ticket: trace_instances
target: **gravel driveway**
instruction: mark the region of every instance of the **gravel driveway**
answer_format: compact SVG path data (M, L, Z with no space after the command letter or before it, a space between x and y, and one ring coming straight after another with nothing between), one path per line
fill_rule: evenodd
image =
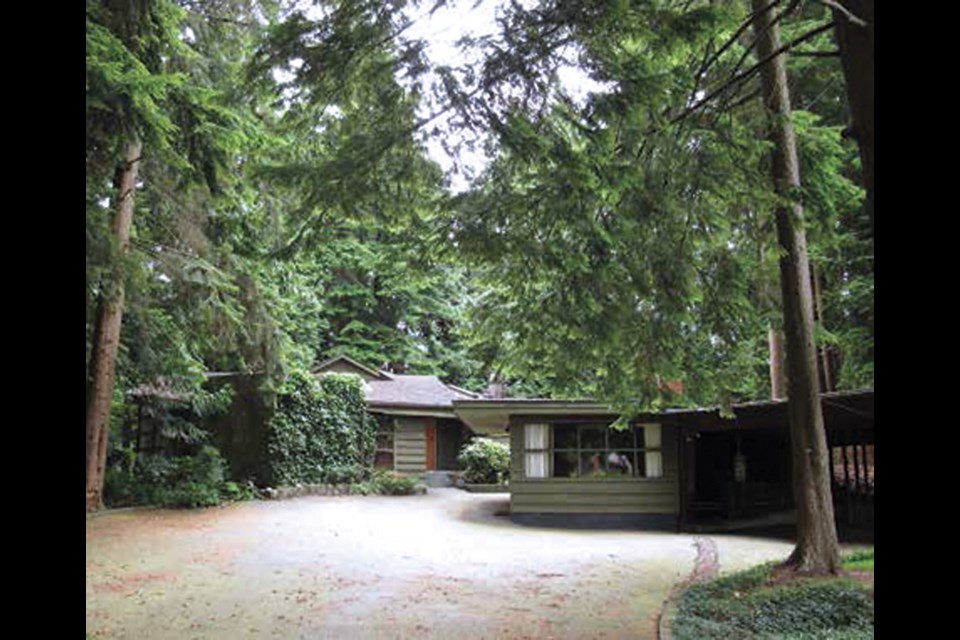
M655 638L659 609L674 584L690 575L697 554L692 536L655 532L559 530L518 526L502 515L508 504L507 494L470 494L454 489L431 489L428 495L404 497L305 497L282 501L255 502L197 511L133 510L108 513L87 518L86 629L90 637L155 638ZM788 555L792 545L786 542L717 536L721 569L732 569Z

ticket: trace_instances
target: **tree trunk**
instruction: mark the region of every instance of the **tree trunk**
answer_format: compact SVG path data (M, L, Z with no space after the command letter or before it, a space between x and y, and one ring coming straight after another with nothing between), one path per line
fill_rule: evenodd
M866 191L866 205L872 232L874 215L874 0L840 0L840 4L845 7L852 17L837 9L833 9L836 42L840 53L851 117L852 136L857 141L860 151L863 185ZM858 24L860 20L867 24Z
M787 398L786 383L783 368L783 332L780 330L771 326L768 330L769 369L770 377L770 396L771 400L781 400Z
M781 253L780 264L786 355L789 417L793 466L793 476L797 521L797 545L787 562L806 572L821 573L836 572L839 565L839 552L830 485L826 439L818 389L817 357L813 334L813 304L802 207L799 203L781 205L776 212L777 237ZM770 116L770 139L774 144L772 168L775 190L785 198L795 198L800 182L796 142L791 120L791 110L784 56L778 55L760 69L764 101ZM773 23L773 12L761 11L771 0L752 0L757 38L757 55L762 59L769 57L780 47L779 26Z
M102 491L116 359L118 349L124 301L124 271L122 262L128 251L139 159L141 152L141 143L135 139L125 145L123 161L119 175L118 193L113 228L119 262L105 291L101 295L94 327L93 348L90 359L90 395L86 410L86 512L94 511L102 508Z
M813 292L814 306L814 319L817 326L823 331L825 327L823 312L822 289L820 272L815 263L811 263L811 276ZM821 379L822 384L821 391L826 392L830 392L834 390L834 378L829 356L830 349L828 344L824 343L818 350L819 355Z

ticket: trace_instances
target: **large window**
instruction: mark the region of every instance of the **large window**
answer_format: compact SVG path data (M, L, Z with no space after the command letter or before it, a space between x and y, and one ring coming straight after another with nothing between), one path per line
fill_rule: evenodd
M526 424L524 432L524 466L526 478L598 478L619 477L658 478L663 476L661 426L654 424L641 425L622 430L611 429L606 423L557 423L553 424Z
M376 447L374 461L374 468L394 470L395 442L395 424L394 419L386 416L378 416L378 431L376 437Z

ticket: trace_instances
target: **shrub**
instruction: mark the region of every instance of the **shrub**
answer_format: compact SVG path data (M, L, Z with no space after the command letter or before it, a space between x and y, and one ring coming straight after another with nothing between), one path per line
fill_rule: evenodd
M223 484L220 492L223 499L230 501L245 501L257 499L259 494L252 481L248 481L242 484L232 481L228 481Z
M297 373L291 377L279 399L277 409L268 424L268 447L269 483L277 486L303 484L355 482L369 477L375 443L376 422L367 412L360 378L355 375L328 374L317 378L307 373Z
M416 485L414 478L383 470L375 470L369 480L353 484L351 488L353 492L363 495L377 494L382 495L410 495L414 493Z
M225 483L226 465L217 448L207 445L191 456L167 457L155 455L143 456L135 462L131 471L109 468L105 478L105 499L108 504L115 507L148 504L163 506L188 508L219 505L223 498L231 499L235 495L246 495L242 489L234 483Z
M473 484L502 484L508 479L509 475L510 454L509 447L505 444L486 438L476 438L462 448L458 461L464 471L463 477L466 482Z

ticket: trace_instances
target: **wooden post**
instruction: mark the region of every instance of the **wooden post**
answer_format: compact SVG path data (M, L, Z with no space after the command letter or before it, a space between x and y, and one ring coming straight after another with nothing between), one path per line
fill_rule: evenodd
M847 440L849 435L849 431L845 430L842 434L843 441L842 452L844 472L844 508L846 512L846 520L848 524L851 522L851 507L850 480L848 450Z
M829 440L829 432L828 435L828 462L830 469L830 475L831 491L835 496L836 492L835 469L834 452L834 448L832 444Z
M678 485L678 492L679 514L677 522L677 532L682 531L686 525L687 483L687 471L685 461L687 457L687 444L682 425L677 425L675 430L677 435Z

